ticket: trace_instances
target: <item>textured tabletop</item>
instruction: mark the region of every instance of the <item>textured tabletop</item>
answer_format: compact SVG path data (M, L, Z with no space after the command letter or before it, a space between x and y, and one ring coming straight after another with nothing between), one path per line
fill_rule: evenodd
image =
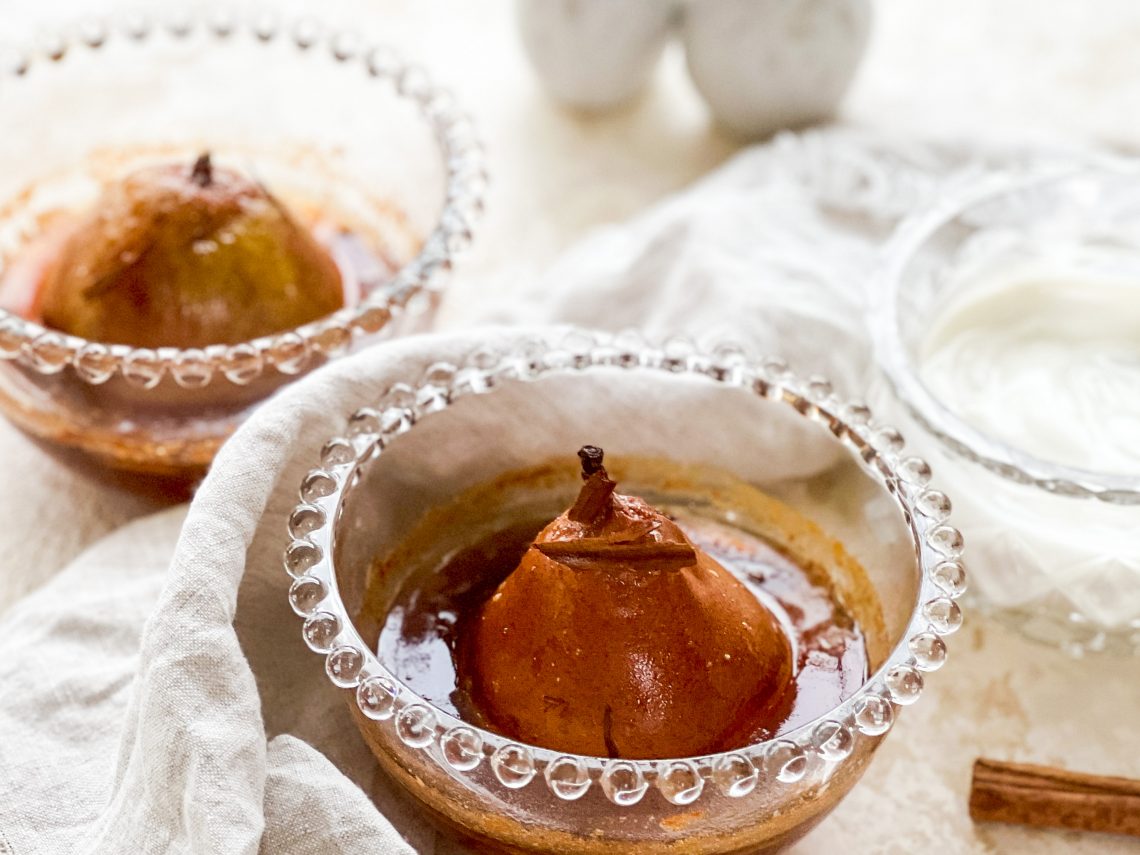
M590 118L556 109L540 92L514 39L512 4L503 0L324 0L321 11L333 23L362 26L423 61L473 112L489 148L493 178L488 217L450 297L442 324L463 325L466 307L486 298L502 298L594 226L623 220L702 175L737 151L736 144L714 130L685 76L681 57L671 52L646 97L616 114ZM798 853L1121 853L1137 851L1134 840L972 825L965 812L970 764L979 755L1069 766L1098 773L1140 776L1140 660L1071 659L1022 641L991 622L975 618L953 639L951 660L920 704L905 712L865 779L831 818L794 850ZM867 60L844 109L843 122L884 132L952 139L1071 139L1140 148L1140 85L1135 48L1140 42L1140 5L1122 0L1052 2L962 0L952 6L935 0L881 0ZM0 610L50 576L94 540L154 506L70 473L1 422L0 459L4 459L0 510ZM78 0L29 5L3 0L0 39L19 39L90 7Z

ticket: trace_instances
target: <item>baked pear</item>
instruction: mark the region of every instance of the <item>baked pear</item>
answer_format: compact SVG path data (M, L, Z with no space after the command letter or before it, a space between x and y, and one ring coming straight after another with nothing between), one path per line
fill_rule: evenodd
M258 183L233 170L215 167L206 153L193 164L165 164L139 169L106 189L92 211L74 228L45 274L38 306L45 325L91 340L145 347L201 347L213 344L231 344L293 328L333 312L345 304L340 272L332 257L271 193Z
M693 544L674 522L639 498L618 494L604 467L602 450L589 445L580 451L585 482L573 506L541 531L514 570L489 597L460 642L458 662L472 706L490 727L513 739L563 752L633 759L655 759L699 755L739 747L772 734L787 717L795 696L793 648L776 616L725 568Z

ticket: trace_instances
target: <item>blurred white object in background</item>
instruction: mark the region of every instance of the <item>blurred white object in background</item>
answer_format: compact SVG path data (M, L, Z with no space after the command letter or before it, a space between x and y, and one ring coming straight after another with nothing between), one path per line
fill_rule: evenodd
M532 64L550 95L569 106L594 110L615 106L630 99L643 89L667 42L678 7L674 0L518 0L518 19L523 45Z
M870 0L696 0L685 5L682 33L690 74L720 124L738 136L765 137L781 129L800 127L831 118L846 92L865 49L871 25Z

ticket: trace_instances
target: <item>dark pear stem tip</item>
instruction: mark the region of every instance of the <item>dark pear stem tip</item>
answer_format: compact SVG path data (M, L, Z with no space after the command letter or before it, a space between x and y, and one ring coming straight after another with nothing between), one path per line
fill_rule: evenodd
M204 188L209 186L212 182L213 178L213 169L210 151L206 151L197 158L193 165L191 173L191 180L199 186Z
M603 465L604 452L601 448L587 444L578 451L582 466L582 477L585 482L574 504L568 512L569 519L579 522L591 523L599 521L608 513L616 484L610 479Z
M603 465L604 455L604 451L599 447L591 445L584 445L578 452L582 467L582 476L583 480L587 480L594 474L598 472L606 473Z

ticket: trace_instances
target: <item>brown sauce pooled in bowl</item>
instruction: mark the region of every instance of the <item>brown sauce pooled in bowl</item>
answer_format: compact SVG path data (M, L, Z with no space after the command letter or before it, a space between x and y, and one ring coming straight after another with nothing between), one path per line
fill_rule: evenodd
M646 759L730 750L786 732L827 712L855 692L867 678L868 656L863 633L848 611L841 606L822 570L802 567L765 539L732 525L678 508L667 514L695 549L725 569L775 619L791 647L793 688L774 718L752 719L749 727L718 739L715 733L704 736L712 742L684 742L685 751L655 750L648 741L628 752L622 751L621 739L606 738L604 748L575 751ZM417 568L399 589L378 633L377 654L401 681L436 706L478 726L558 750L575 750L519 731L486 701L485 676L471 662L472 640L490 597L517 568L550 517L520 521L446 557L437 567ZM686 689L707 679L707 673L668 673L681 684L671 687L684 704L699 705L700 691L685 699ZM554 693L541 689L536 678L534 692L543 692L541 702L551 708L574 703L575 687ZM591 653L612 649L612 656L624 656L619 640L601 639ZM682 620L686 617L661 611L661 621ZM584 686L577 694L583 702L596 687ZM599 674L604 676L606 663L598 662Z

